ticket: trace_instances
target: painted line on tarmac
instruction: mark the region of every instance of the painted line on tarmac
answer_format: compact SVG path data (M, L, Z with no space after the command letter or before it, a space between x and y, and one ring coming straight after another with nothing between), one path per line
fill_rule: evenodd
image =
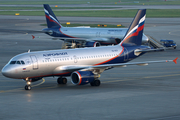
M23 88L16 88L18 89L6 90L1 90L0 93L15 92L21 90L23 90ZM40 83L36 85L32 85L32 87L34 87L39 86L45 82L45 79L43 77L43 81Z
M40 83L36 85L32 85L32 87L34 87L39 86L45 82L45 80L46 79L42 78L43 81Z
M113 79L112 81L112 77L111 80L107 81L103 81L102 83L110 83L123 81L136 80L136 78L132 78L131 80L131 78L127 78L126 80L126 78L123 80L117 80L120 78L113 78ZM137 79L143 79L156 78L165 77L180 76L180 74L171 74L173 75L169 75L155 76L150 76L139 78ZM8 90L4 90L0 91L0 93L13 92L20 90L23 90L23 88L18 88L16 89ZM58 86L56 85L57 86L51 86L45 87L42 89L48 89L55 88ZM40 83L36 85L31 86L34 87L42 85L45 81L44 77L43 79L44 80ZM72 85L67 85L70 86L74 86Z
M135 80L133 79L127 79L123 80L118 80L108 81L104 81L101 83L110 83L123 81Z
M155 78L168 77L176 76L180 76L180 74L173 74L171 75L156 76L150 76L139 78L137 79L142 79ZM136 78L129 79L131 78L127 79L126 78L123 80L119 80L105 81L101 83L107 83L118 82L123 81L136 80ZM118 79L120 78L115 78Z
M172 75L166 75L160 76L156 76L144 77L145 78L155 78L166 77L179 76L180 76L180 74L174 74Z
M24 89L22 88L16 88L18 89L6 90L1 90L0 93L2 93L13 92L18 91Z

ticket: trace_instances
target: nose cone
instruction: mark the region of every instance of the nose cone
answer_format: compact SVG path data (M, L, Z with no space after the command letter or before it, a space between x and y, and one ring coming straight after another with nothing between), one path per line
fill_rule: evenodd
M12 78L12 71L8 66L4 66L1 72L2 72L2 74L6 77Z

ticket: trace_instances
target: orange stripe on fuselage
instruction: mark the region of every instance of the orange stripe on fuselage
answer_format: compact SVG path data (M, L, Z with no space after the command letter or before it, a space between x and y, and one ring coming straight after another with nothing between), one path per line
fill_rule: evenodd
M120 54L110 59L100 63L92 65L94 66L103 64L112 60L118 57L123 53L124 49L123 45L122 48L123 48L122 51L119 53Z

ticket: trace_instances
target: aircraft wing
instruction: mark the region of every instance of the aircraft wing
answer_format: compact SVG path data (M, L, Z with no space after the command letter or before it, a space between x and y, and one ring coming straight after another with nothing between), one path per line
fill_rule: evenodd
M155 49L141 49L143 50L139 49L135 50L136 53L141 52L151 52L160 51L164 51L166 49L164 48L159 48Z
M87 66L82 66L84 65L80 66L61 66L61 70L63 70L71 72L80 70L81 71L92 71L98 74L100 74L105 70L106 70L116 67L126 67L130 65L134 65L145 66L152 63L159 63L170 62L174 62L176 65L177 63L178 56L176 59L172 60L166 60L154 61L138 62L125 63L115 64L105 64L101 65Z

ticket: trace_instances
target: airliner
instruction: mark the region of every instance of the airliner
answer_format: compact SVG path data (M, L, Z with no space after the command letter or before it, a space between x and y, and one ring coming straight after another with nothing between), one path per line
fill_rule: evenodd
M98 28L74 27L63 27L58 20L52 10L48 4L44 4L44 8L46 20L48 28L43 29L42 31L47 34L53 37L55 37L61 40L72 43L73 42L77 43L81 43L81 47L95 47L103 45L115 45L120 43L127 31L127 28ZM144 33L143 35L143 43L144 43L148 42L148 38Z
M152 63L169 62L173 62L177 63L177 58L173 60L150 61L142 62L128 62L142 55L147 52L159 50L157 49L152 49L148 46L141 45L146 13L146 9L140 9L137 13L121 43L117 45L111 46L94 47L58 50L40 51L23 53L15 56L4 66L2 70L2 74L7 77L17 79L22 79L26 81L25 90L31 90L31 82L35 81L40 80L45 77L51 77L58 76L57 82L60 84L66 84L67 82L66 76L71 76L71 82L76 85L82 85L89 84L92 86L100 86L101 83L99 79L101 73L106 70L111 69L115 67L125 67L129 65L138 65L143 66Z

